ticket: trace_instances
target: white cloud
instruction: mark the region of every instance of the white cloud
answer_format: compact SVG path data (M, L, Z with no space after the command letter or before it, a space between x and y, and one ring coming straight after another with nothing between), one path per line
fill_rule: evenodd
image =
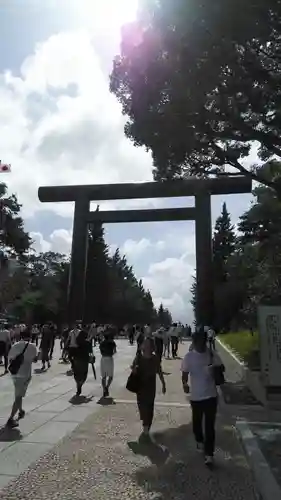
M51 242L46 241L43 236L42 233L38 232L32 232L31 231L30 236L32 240L32 248L37 252L45 252L50 251L51 246L50 243Z
M121 253L126 255L129 258L137 259L143 256L144 253L148 250L152 250L161 251L165 249L165 242L163 241L151 242L148 238L143 238L138 241L130 239L125 241L121 248Z
M173 313L175 320L187 321L191 322L193 318L192 308L190 302L191 297L190 290L192 282L192 276L195 274L194 267L191 262L189 253L184 253L178 258L168 258L150 265L148 271L147 275L143 277L144 286L150 289L157 305L162 302L165 306L170 308Z
M51 251L61 253L66 255L70 254L72 237L72 232L64 229L57 229L56 231L55 229L46 241L43 236L40 232L31 232L30 235L33 241L32 247L38 252L44 252Z
M125 118L116 99L109 91L108 73L104 73L99 55L95 51L93 36L87 31L80 30L53 35L45 42L37 46L35 52L24 61L18 78L8 72L0 76L0 137L1 159L12 164L12 172L7 178L10 188L17 192L23 205L24 213L29 215L35 211L49 208L63 215L70 215L72 210L70 204L40 204L37 198L37 190L40 185L123 182L151 180L151 156L142 148L135 148L130 140L125 138L123 130Z

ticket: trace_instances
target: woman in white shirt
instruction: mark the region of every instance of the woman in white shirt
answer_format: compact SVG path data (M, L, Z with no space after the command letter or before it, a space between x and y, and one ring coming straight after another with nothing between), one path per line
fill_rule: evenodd
M189 392L188 378L190 375L190 400L192 411L193 432L196 440L198 450L205 452L205 461L206 465L212 465L215 445L215 422L217 410L218 395L214 375L214 366L221 366L224 372L224 368L222 362L217 353L211 353L207 346L207 334L202 329L194 333L193 338L193 349L186 354L182 362L182 380L184 391ZM202 427L203 421L204 416L204 433Z
M38 353L36 345L30 342L30 334L29 330L27 330L21 334L22 340L13 344L9 352L9 362L16 359L18 356L22 356L21 363L20 363L16 372L11 374L14 386L14 401L9 419L6 423L7 427L13 428L18 426L18 420L24 418L25 412L22 406L24 396L25 397L28 386L31 380L32 372L32 363L36 362L37 360ZM15 419L16 414L18 414L18 419Z

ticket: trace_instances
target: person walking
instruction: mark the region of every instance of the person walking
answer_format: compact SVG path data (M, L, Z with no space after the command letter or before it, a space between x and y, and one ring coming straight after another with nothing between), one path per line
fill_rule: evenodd
M55 346L57 335L57 325L53 324L55 323L50 322L49 326L51 334L51 344L49 352L49 359L52 360Z
M39 340L39 335L40 331L38 326L39 325L35 324L32 326L31 333L31 340L36 346L37 348Z
M1 325L0 332L0 358L4 358L4 373L7 374L8 372L8 353L10 349L11 345L11 338L9 326L8 324L3 324L5 325Z
M69 362L68 361L68 341L70 330L68 326L69 325L64 325L61 332L60 343L61 353L61 357L60 359L65 363Z
M159 358L160 362L162 361L163 352L164 340L165 330L163 326L159 327L154 333L155 349L155 351Z
M177 357L178 347L178 327L176 323L174 323L171 328L170 331L171 344L172 352L172 357L175 359Z
M169 327L165 329L163 340L164 344L163 353L164 357L168 358L169 360L170 356L170 346L171 342L170 333L170 329Z
M88 331L84 328L74 328L70 333L70 352L71 362L74 379L76 383L76 396L81 396L82 388L87 379L90 356L92 352L92 343L89 339L88 335Z
M25 414L22 403L27 391L28 386L31 380L32 374L32 363L37 362L38 351L36 345L30 342L31 338L29 329L27 329L21 333L21 340L15 343L10 349L8 357L10 370L14 386L14 402L12 407L10 416L6 424L7 427L13 428L19 425L18 420L24 418ZM13 363L17 364L17 368L13 367ZM14 418L18 412L18 419Z
M189 394L189 386L188 381L190 375L190 400L192 412L192 417L193 431L197 445L197 449L204 452L205 456L205 464L211 466L213 462L213 458L215 445L215 423L217 410L218 398L216 383L214 375L214 367L217 366L224 370L222 362L217 353L212 353L207 346L207 335L203 328L201 328L193 334L193 347L184 357L181 368L182 374L182 381L184 392ZM204 418L204 433L202 426Z
M207 327L207 337L210 349L215 350L215 332L213 328L209 327Z
M117 352L117 348L116 344L112 335L105 333L100 343L100 351L101 355L100 370L102 382L103 396L105 398L109 396L109 389L112 383L114 375L114 356Z
M50 362L50 357L49 355L52 344L53 339L52 332L50 326L50 324L46 324L44 325L43 325L41 338L40 347L40 356L42 363L42 370L43 372L46 368L46 362L49 369L51 365Z
M144 327L142 326L137 326L136 338L137 346L137 351L139 351L141 346L143 342L145 337L144 332Z
M128 338L130 345L133 345L134 343L134 326L130 324L128 327Z
M158 375L162 385L162 393L166 394L166 385L159 358L155 352L155 345L153 339L149 337L146 337L141 344L140 349L137 353L132 365L132 371L137 373L138 383L138 388L136 393L137 397L137 402L141 423L142 421L142 431L139 440L150 441L150 430L153 422L154 412L154 406L156 391L156 376Z

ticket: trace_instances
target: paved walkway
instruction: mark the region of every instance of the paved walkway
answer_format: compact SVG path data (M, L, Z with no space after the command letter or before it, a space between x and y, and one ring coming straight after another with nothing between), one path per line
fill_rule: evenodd
M103 406L99 405L94 401L84 402L77 408L67 407L53 415L49 424L48 439L42 425L40 431L36 430L24 437L21 442L13 445L13 461L8 453L9 448L3 452L9 457L3 460L0 454L0 473L15 475L26 467L21 464L24 456L30 461L30 452L38 446L37 442L47 446L32 457L34 463L0 493L0 500L41 500L45 499L78 500L95 498L95 500L114 500L123 498L129 500L184 500L194 498L198 500L222 499L227 500L255 500L252 477L231 422L221 413L218 418L218 428L216 458L216 468L211 472L204 465L202 456L197 454L191 430L191 415L189 403L181 389L179 368L180 360L163 361L167 384L167 395L162 395L159 388L157 395L154 428L157 445L150 447L140 447L137 441L140 430L140 425L133 396L123 389L126 373L124 369L131 356L132 350L125 341L121 341L123 357L119 356L120 370L114 393L114 404ZM68 432L74 431L51 449L52 445L59 437L59 426ZM68 393L55 398L65 403L72 393L71 386ZM59 381L52 389L61 390ZM187 349L186 344L180 350L182 355ZM74 412L76 421L67 416ZM62 380L63 375L56 375L57 380ZM82 420L87 419L77 426L78 421ZM36 463L37 458L47 451ZM43 413L51 411L48 407Z
M0 377L0 489L22 472L32 463L48 451L60 440L72 431L91 414L99 408L96 403L100 397L101 393L99 370L99 355L97 351L97 381L95 381L90 369L87 382L84 386L83 393L87 398L81 398L79 407L72 399L75 392L75 383L72 376L66 376L70 366L58 362L60 355L59 342L57 342L52 368L44 373L40 372L41 363L35 366L35 371L24 402L24 407L27 414L24 420L20 421L20 428L7 431L3 428L10 412L13 399L13 385L9 375ZM128 366L132 360L135 349L129 346L127 342L118 341L118 352L116 358L116 364L114 390L124 386ZM3 367L0 367L0 373L3 374Z

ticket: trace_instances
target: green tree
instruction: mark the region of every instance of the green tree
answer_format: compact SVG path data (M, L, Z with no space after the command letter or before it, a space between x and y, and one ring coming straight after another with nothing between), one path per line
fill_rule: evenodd
M142 281L137 279L134 274L132 266L128 265L126 257L120 255L120 251L118 248L109 262L111 279L110 280L112 293L111 316L112 321L120 326L129 323L135 324L136 323L142 324L154 322L157 316L151 295L149 291L145 290Z
M67 289L67 284L69 269L69 262L65 255L55 252L50 251L45 253L31 254L28 259L26 270L28 273L28 287L26 288L16 304L17 313L22 316L27 314L29 321L42 323L46 321L52 320L58 323L65 321L66 317Z
M256 313L257 305L262 301L268 301L272 303L279 303L281 299L281 254L280 250L281 246L281 203L276 194L275 190L269 187L258 185L254 190L255 201L251 206L240 218L240 222L238 228L241 234L240 240L242 248L251 248L255 258L252 259L251 267L255 269L248 284L248 300L245 301L244 308L252 318ZM262 172L265 177L276 180L281 178L281 171L280 164L276 161L267 163L262 169Z
M190 287L191 298L190 302L192 306L194 314L194 316L196 315L197 307L197 285L196 276L192 276L192 280L191 289Z
M231 166L239 174L244 174L280 189L280 185L272 183L262 177L261 172L246 168L241 160L248 155L253 140L256 144L261 159L266 160L274 155L281 156L280 85L281 40L281 2L274 0L250 0L246 2L239 0L209 0L203 4L195 1L177 0L170 2L163 0L142 0L137 23L123 29L121 49L121 56L115 57L110 87L122 105L124 113L129 117L124 132L138 145L143 145L153 152L154 176L157 181L191 175L204 176L212 174L219 175L229 175L226 167Z
M215 283L221 283L227 281L227 267L226 265L229 258L234 252L235 249L236 239L234 227L231 223L230 213L227 210L226 204L224 201L221 214L217 219L215 225L212 244L213 252L213 278Z
M256 201L252 205L249 210L244 213L240 218L240 222L238 228L242 235L241 240L242 244L246 243L259 244L259 248L264 256L274 253L275 255L279 254L281 239L281 204L274 190L268 187L259 184L253 191ZM273 161L264 165L261 169L262 175L270 181L278 182L281 178L281 162Z
M4 183L0 183L0 244L5 251L9 254L15 254L22 257L29 249L31 244L31 240L27 232L24 231L24 225L23 220L20 215L21 206L18 202L17 198L15 194L7 196L7 187Z
M236 243L236 237L234 227L231 223L231 219L225 203L223 202L221 214L216 221L212 240L213 258L213 275L214 303L215 311L214 318L215 326L220 329L226 328L232 317L233 310L237 308L236 302L232 297L236 294L237 284L229 281L229 273L228 266L230 258L235 253ZM194 313L196 312L197 296L196 277L193 277L191 288L191 303L193 307Z
M162 303L161 303L158 309L157 314L158 318L157 319L159 324L165 326L165 327L169 327L172 323L172 316L168 309L166 307L165 309Z
M104 235L104 230L102 224L97 222L89 227L88 238L87 274L86 277L85 310L84 317L87 322L90 322L94 320L100 323L106 322L109 315L110 299L110 289L108 263L108 248L105 242Z
M228 258L226 262L226 268L227 280L218 287L217 299L221 313L219 317L219 324L227 328L233 323L236 328L240 326L255 327L257 323L257 307L261 303L279 304L281 299L281 256L280 252L281 204L274 189L259 184L254 191L255 200L250 207L240 218L238 228L240 233L235 250ZM262 167L262 175L269 179L277 179L280 174L280 165L276 162L271 162Z

